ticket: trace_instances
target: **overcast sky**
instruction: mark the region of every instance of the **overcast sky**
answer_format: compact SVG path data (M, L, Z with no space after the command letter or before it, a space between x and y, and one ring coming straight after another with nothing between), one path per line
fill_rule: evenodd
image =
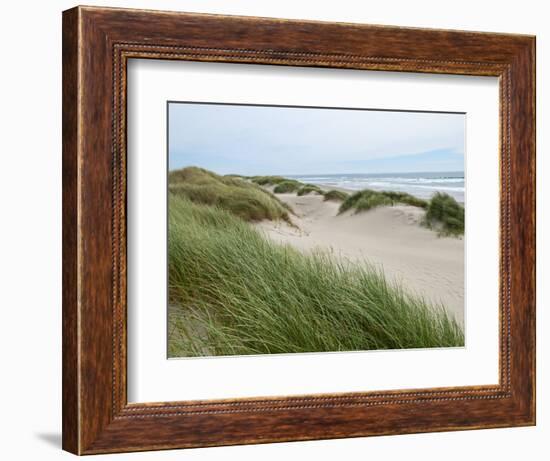
M464 132L465 116L460 114L421 113L362 110L269 107L186 103L169 103L169 170L195 165L223 174L232 173L247 175L277 174L288 175L355 173L370 173L456 171L464 171Z

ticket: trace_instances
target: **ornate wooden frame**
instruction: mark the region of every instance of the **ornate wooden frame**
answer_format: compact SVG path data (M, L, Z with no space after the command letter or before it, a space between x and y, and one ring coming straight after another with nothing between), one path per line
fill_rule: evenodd
M63 449L82 454L284 441L528 425L535 424L535 38L531 36L390 27L86 7L79 7L63 12ZM496 76L500 79L501 190L500 379L499 385L271 398L129 404L126 399L126 267L125 213L126 65L129 58L206 61Z

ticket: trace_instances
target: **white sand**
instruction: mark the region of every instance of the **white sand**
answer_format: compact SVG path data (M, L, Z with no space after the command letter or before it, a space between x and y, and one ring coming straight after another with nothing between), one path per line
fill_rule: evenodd
M441 302L461 323L464 317L464 240L450 237L438 237L435 232L419 225L425 211L415 207L403 205L378 208L357 214L349 212L337 216L340 202L324 202L321 195L310 195L299 197L294 194L276 194L280 199L292 206L297 216L292 217L297 229L283 222L264 221L255 225L269 238L278 243L287 243L306 253L319 248L328 249L337 257L356 262L368 262L382 269L388 277L401 283L410 291L423 296L433 303Z

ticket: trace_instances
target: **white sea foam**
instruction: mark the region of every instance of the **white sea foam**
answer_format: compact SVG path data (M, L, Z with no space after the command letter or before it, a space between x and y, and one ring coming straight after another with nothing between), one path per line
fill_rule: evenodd
M363 174L306 175L302 176L291 176L303 182L323 185L350 190L360 190L370 188L376 190L389 190L406 192L417 197L427 199L437 192L443 192L453 196L458 202L464 202L465 179L462 172L431 172L427 173Z

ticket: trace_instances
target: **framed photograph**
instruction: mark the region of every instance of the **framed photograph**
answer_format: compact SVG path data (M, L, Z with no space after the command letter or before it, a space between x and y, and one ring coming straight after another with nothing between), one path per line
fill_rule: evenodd
M78 454L86 454L533 425L535 421L535 37L529 36L88 7L79 7L63 12L63 449Z

